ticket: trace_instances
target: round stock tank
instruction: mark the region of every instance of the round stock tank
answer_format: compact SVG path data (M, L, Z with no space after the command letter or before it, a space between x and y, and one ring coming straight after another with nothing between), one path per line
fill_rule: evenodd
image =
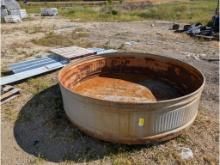
M191 125L195 119L197 115L201 94L204 87L205 79L202 73L192 66L176 59L145 53L125 53L114 53L85 57L74 61L69 65L63 68L59 73L58 77L63 101L64 109L68 117L74 125L82 131L94 137L107 141L126 144L137 144L148 143L167 140L180 134L182 130Z

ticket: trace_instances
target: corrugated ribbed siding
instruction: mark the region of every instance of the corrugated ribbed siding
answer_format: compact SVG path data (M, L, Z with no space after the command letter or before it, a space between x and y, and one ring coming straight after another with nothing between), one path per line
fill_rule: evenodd
M165 113L158 114L158 115L154 121L153 126L153 133L159 133L174 129L179 127L185 124L191 120L196 115L197 109L198 108L185 108L185 107L174 111L172 111Z

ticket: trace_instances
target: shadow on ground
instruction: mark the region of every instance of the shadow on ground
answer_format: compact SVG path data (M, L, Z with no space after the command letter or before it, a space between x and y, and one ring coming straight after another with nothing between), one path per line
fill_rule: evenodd
M85 135L70 123L65 114L63 108L61 95L58 84L47 89L36 95L30 100L27 102L20 112L14 128L14 135L19 146L25 151L30 154L40 157L49 161L55 162L59 162L67 160L71 160L77 162L82 162L100 159L108 155L126 152L134 152L139 150L145 147L151 147L151 145L139 145L134 146L114 144L109 143L101 141Z

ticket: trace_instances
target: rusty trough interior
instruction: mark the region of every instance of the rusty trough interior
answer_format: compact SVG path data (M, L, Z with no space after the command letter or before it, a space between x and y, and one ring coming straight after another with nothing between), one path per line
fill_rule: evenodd
M155 102L177 98L189 94L197 90L203 83L203 77L199 71L191 66L180 61L173 59L154 55L140 56L133 54L126 54L120 53L113 56L109 55L98 56L91 58L85 58L63 69L59 76L60 83L66 88L77 94L92 98L116 102L136 103Z

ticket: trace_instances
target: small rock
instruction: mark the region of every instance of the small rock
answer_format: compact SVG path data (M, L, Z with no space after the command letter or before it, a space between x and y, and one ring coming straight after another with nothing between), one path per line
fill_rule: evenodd
M205 54L199 54L200 57L204 57L208 55Z
M182 157L180 158L185 160L193 158L193 153L191 149L189 148L184 148L184 146L181 150L180 156Z
M130 42L125 42L125 45L129 45L130 46L138 43L135 41L128 41Z
M193 55L192 57L196 60L200 60L199 56L197 55Z
M154 43L152 42L147 42L146 45L154 45Z

